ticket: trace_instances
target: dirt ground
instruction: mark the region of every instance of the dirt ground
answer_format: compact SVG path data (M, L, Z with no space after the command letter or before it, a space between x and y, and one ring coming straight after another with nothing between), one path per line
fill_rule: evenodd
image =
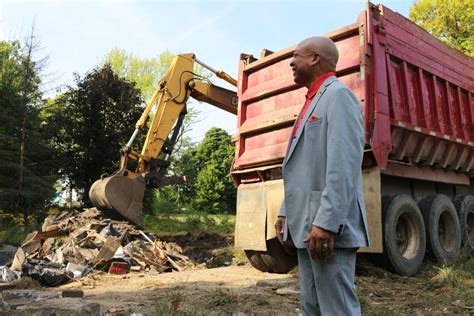
M284 315L299 315L299 295L297 291L297 269L289 274L273 274L261 272L251 267L242 253L232 248L232 236L206 233L182 234L170 236L160 236L161 240L175 242L181 246L184 254L190 257L196 264L196 268L186 271L159 274L152 271L146 272L134 272L120 276L103 273L92 273L80 281L76 281L54 289L60 291L67 289L82 289L87 300L100 303L105 315L189 315L231 314ZM424 266L422 272L415 277L402 277L372 265L366 258L361 257L358 263L356 281L364 315L399 315L454 314L465 315L474 314L474 283L473 274L455 276L437 282L434 277L441 271L429 263Z

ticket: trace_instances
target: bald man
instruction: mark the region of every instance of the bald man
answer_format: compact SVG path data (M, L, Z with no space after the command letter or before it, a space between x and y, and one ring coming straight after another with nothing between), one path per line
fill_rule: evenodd
M361 167L364 145L364 132L362 112L358 100L349 88L336 79L335 72L338 59L338 51L335 45L330 39L322 37L311 37L303 41L297 46L290 64L293 71L294 82L308 88L306 100L291 133L283 166L283 175L285 196L276 225L277 237L285 247L292 242L298 251L301 304L303 315L357 315L361 313L354 282L355 274L356 252L358 248L368 246L368 236L362 185Z

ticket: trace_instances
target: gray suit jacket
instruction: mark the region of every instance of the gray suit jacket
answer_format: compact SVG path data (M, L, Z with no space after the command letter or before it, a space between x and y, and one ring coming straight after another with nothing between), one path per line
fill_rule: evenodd
M327 79L320 88L304 116L302 122L295 138L291 136L283 166L283 173L285 197L278 215L286 217L285 234L284 239L288 239L288 231L296 248L305 248L306 244L302 241L308 236L313 225L335 233L334 248L353 248L369 246L368 235L362 184L361 168L364 144L364 132L362 112L358 100L349 88L340 82L334 76ZM308 121L311 116L319 118Z

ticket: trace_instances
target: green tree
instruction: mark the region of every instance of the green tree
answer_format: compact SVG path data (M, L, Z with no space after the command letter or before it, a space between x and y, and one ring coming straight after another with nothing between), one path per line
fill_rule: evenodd
M35 60L34 55L38 48L38 44L33 31L23 44L17 41L0 41L0 152L2 156L0 163L0 210L11 212L31 213L41 210L56 191L53 186L57 178L55 171L56 166L53 158L54 148L49 147L40 115L40 111L43 106L42 93L40 89L41 79L40 73L45 60Z
M82 197L82 202L89 205L88 192L91 185L103 173L109 173L117 169L120 155L119 150L128 140L134 129L135 123L141 114L142 110L140 106L142 102L139 90L135 88L135 84L115 74L110 65L106 64L89 73L82 79L77 75L75 80L77 87L68 87L67 91L53 101L45 114L51 141L60 151L57 160L60 167L60 174L67 179L70 187L76 189Z
M230 175L230 169L235 150L230 136L225 130L218 128L211 128L206 134L203 140L197 147L193 158L197 172L195 187L195 197L194 204L196 209L213 213L235 213L236 190L232 182Z
M474 58L474 4L472 0L416 0L410 10L410 19L430 33L449 45Z
M146 190L143 206L145 211L149 210L156 213L181 213L183 209L189 210L195 196L194 182L188 183L165 186L158 189ZM171 164L168 170L168 175L187 176L196 177L197 172L194 158L196 150L196 144L192 142L188 136L181 136L175 147L175 150L172 156Z
M140 90L144 101L146 102L151 99L151 97L159 82L166 72L170 64L173 57L173 54L167 50L161 53L157 57L149 58L140 58L131 53L127 53L125 50L117 48L112 48L107 54L105 58L105 63L109 63L111 67L120 77L124 77L131 81L136 83L136 88Z

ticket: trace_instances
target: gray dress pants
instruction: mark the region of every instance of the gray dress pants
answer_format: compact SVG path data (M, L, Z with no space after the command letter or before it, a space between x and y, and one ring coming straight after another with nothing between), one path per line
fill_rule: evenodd
M325 261L313 260L310 256L309 252L307 248L302 249L298 247L299 273L299 277L301 301L301 309L303 315L336 315L340 316L345 315L361 315L360 305L356 293L354 281L355 275L356 249L334 249L333 255Z

